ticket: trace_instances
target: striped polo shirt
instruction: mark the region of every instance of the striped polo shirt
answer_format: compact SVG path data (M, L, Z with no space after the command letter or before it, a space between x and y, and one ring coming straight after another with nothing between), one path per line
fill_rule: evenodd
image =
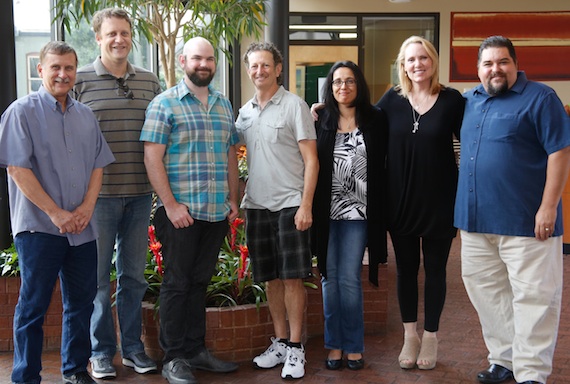
M152 190L144 164L144 150L143 145L139 140L140 133L144 122L146 109L151 100L160 93L160 85L156 75L142 68L134 66L128 63L127 73L123 79L119 79L108 72L99 57L91 64L78 69L76 82L71 94L74 98L90 107L96 115L102 132L117 161L104 168L103 184L99 197L130 197L150 194Z

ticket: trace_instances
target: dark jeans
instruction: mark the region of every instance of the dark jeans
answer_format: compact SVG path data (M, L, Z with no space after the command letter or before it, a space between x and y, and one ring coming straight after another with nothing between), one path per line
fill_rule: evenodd
M97 262L96 242L92 241L79 246L70 246L66 237L36 232L22 232L15 237L15 245L18 253L21 277L20 293L14 316L14 362L11 380L16 383L39 383L40 379L44 316L50 303L53 290L58 274L60 279L63 305L62 334L61 349L62 373L67 375L86 370L91 351L89 332L90 319L93 308L93 300L96 294Z
M221 244L228 230L227 220L216 222L209 222L196 220L192 226L176 230L166 215L164 207L160 207L156 212L154 222L157 235L162 245L162 251L165 271L160 293L160 344L165 353L164 361L167 362L177 357L184 358L192 357L204 348L206 327L205 301L206 291L208 285L214 272Z
M423 262L425 274L424 305L425 310L424 329L431 332L438 331L441 314L444 306L446 294L446 266L453 238L436 239L428 238L421 238L421 246L423 254ZM418 307L418 275L420 264L420 238L413 236L399 236L391 234L397 265L397 288L401 314L403 322L416 322Z

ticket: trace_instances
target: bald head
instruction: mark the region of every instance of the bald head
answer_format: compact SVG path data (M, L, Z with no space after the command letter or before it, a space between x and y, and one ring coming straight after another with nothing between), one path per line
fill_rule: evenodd
M214 49L211 43L206 39L202 37L195 37L188 40L185 44L183 50L183 54L186 56L190 56L194 50L201 50L210 51L212 56L214 55Z
M214 53L214 49L211 43L203 37L194 37L186 42L184 46L183 53L179 58L180 64L186 75L185 82L192 89L194 86L199 87L207 87L215 75L216 67L216 61Z

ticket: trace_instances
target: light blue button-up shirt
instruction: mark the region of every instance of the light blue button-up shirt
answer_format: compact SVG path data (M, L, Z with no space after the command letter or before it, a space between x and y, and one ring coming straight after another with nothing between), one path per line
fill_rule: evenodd
M95 117L90 108L68 97L66 110L62 111L60 103L42 86L39 91L17 100L10 105L0 119L0 167L14 166L31 169L45 191L61 209L72 211L81 204L88 189L90 179L94 169L104 167L114 161L114 157L102 135ZM26 198L10 177L9 189L12 231L14 236L23 231L36 231L58 236L66 236L73 247L96 239L97 233L92 220L81 234L60 234L58 229L51 221L48 215Z

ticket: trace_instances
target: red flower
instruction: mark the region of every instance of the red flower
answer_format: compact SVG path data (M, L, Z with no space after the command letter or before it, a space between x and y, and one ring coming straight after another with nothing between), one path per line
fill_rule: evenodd
M230 247L232 251L236 251L236 247L237 231L238 227L244 223L244 219L237 217L230 224Z
M162 244L157 240L155 232L155 227L151 224L148 229L149 243L149 248L153 254L156 262L158 271L160 275L163 275L164 273L162 266L162 254L161 252Z
M240 255L240 260L238 272L238 281L241 281L244 277L247 270L248 249L247 245L239 245Z

